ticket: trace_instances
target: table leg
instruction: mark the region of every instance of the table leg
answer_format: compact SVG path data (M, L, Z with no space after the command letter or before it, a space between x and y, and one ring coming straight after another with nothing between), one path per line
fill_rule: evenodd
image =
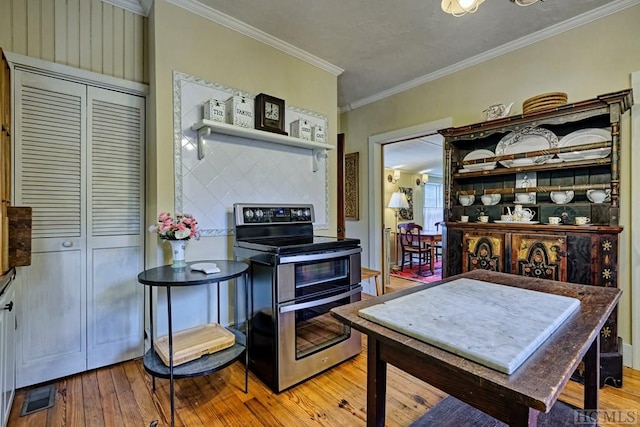
M250 333L249 329L250 325L249 321L252 308L250 305L249 282L249 275L248 270L242 276L244 285L245 299L245 393L248 393L248 383L249 349L250 343L249 341Z
M593 411L598 411L599 402L600 364L599 366L600 353L599 334L592 343L583 360L585 368L584 375L584 408Z
M528 406L518 405L512 412L510 417L514 420L508 424L511 427L538 427L538 418L540 414L540 411L527 407Z
M379 341L371 336L368 336L367 353L367 427L384 427L385 423L385 400L386 390L387 364L380 359L380 354Z
M171 297L171 287L167 285L167 299L168 321L168 340L169 352L170 394L171 427L175 426L175 419L174 421L175 412L174 389L174 374L173 351L172 322Z
M435 239L432 238L430 241L430 269L432 276L434 273L434 267L435 247Z

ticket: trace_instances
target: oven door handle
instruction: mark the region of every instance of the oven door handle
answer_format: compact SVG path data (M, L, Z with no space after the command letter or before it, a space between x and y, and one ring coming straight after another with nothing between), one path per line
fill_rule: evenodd
M327 304L333 302L352 296L361 292L362 290L362 286L357 286L357 287L347 292L337 295L317 300L296 304L280 307L279 311L281 314L298 310L312 308L321 305Z
M300 262L315 261L319 260L330 259L361 253L362 249L359 247L354 249L341 251L334 251L317 253L313 254L303 255L297 255L281 257L280 260L280 264Z

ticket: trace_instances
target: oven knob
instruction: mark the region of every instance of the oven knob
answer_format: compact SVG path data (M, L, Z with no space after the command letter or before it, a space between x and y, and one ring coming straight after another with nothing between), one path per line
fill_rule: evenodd
M310 211L309 209L305 209L304 211L304 215L306 218L310 218Z
M249 219L251 219L254 215L253 211L249 209L245 210L245 217Z
M261 209L257 209L255 213L256 218L261 219L264 215L263 211Z
M299 218L300 217L302 216L302 210L298 209L296 210L295 211L295 216Z

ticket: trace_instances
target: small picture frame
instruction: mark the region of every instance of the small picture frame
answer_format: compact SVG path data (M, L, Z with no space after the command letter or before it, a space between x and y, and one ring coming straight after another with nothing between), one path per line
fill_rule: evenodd
M529 188L535 188L537 185L537 172L530 172L526 173L516 173L516 188L528 189ZM533 192L529 191L530 192L516 192L514 203L531 204L536 204L537 194L534 190Z
M285 101L282 99L262 93L256 96L254 101L255 115L255 129L285 135L289 135L285 130Z
M345 219L354 220L359 220L359 152L346 154L344 168L345 172L344 176L345 186Z

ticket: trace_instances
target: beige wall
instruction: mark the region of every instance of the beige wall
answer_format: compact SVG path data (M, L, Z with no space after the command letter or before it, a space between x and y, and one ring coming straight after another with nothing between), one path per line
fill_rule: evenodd
M161 0L155 0L150 17L150 38L152 46L149 52L151 73L150 84L152 88L150 108L156 112L150 123L150 148L157 151L148 156L148 221L152 223L158 210L173 210L174 203L172 74L174 70L255 94L262 92L284 99L288 105L295 105L327 116L329 143L335 146L337 130L337 77L329 73L278 50ZM233 255L230 237L209 237L188 244L187 258L199 259L214 256L227 258ZM336 225L336 165L335 149L329 152L329 228L326 233L335 235ZM147 258L149 267L158 261L153 249L158 246L155 238L148 241L150 250Z
M148 83L147 67L144 53L147 41L146 18L102 2L101 0L69 0L65 1L47 0L0 0L0 46L6 51L141 83Z
M522 102L529 97L545 92L560 91L568 93L570 102L593 98L598 95L631 87L630 73L640 69L640 6L636 6L470 68L341 115L341 132L345 132L347 152L359 152L365 163L369 155L368 137L379 134L451 117L454 127L480 121L480 112L487 106L496 102L515 102L512 113L520 113ZM619 331L625 342L629 344L631 331L630 310L630 238L625 230L621 239L619 284L624 293L619 308ZM631 150L629 113L624 117L622 133L622 174L621 221L626 230L630 230L631 213L630 208L630 155L624 155ZM347 234L360 238L367 246L370 212L365 202L362 207L361 221L347 222ZM360 179L362 195L375 190L368 187L366 167Z

